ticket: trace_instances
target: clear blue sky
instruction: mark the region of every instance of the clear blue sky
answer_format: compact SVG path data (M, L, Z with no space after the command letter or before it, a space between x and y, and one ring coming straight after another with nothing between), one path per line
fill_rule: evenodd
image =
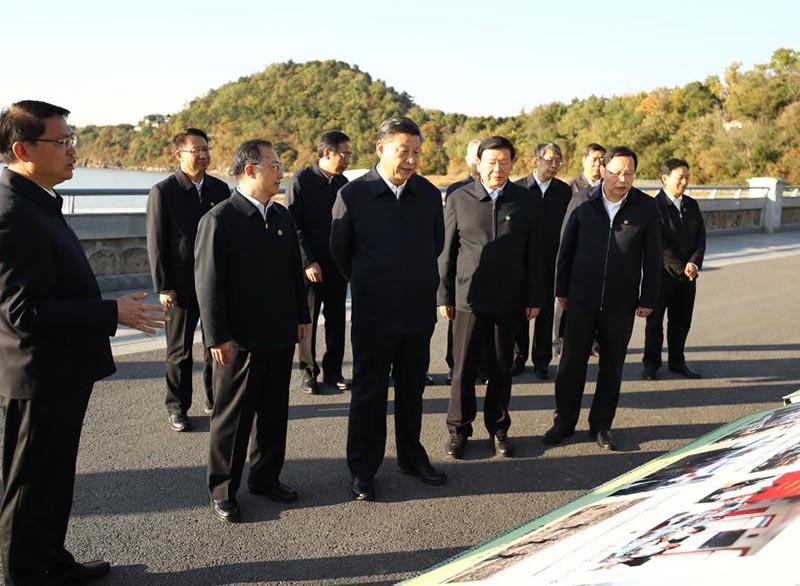
M800 50L800 1L703 0L662 2L640 1L536 0L367 2L363 0L258 2L140 0L122 3L92 0L23 2L15 0L0 5L3 47L1 106L26 98L49 100L72 110L72 124L136 123L147 113L173 113L212 88L256 72L275 62L337 59L354 65L398 90L407 92L423 107L476 115L512 115L545 103L595 95L608 96L682 85L715 74L721 76L729 64L741 61L745 68L767 61L779 46Z

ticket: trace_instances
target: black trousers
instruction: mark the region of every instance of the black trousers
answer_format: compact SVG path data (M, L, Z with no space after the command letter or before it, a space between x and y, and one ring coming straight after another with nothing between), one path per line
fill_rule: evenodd
M208 473L208 484L212 498L217 501L235 499L239 487L249 444L250 470L247 485L264 486L278 481L285 457L290 380L294 350L293 345L279 350L250 352L234 346L234 354L231 364L224 366L214 363L214 383L216 399L210 425Z
M643 363L646 368L658 369L662 364L663 328L664 316L668 313L667 332L668 358L668 365L672 367L678 367L685 364L685 345L691 325L694 304L696 293L696 281L680 281L663 274L658 307L647 318L645 333L645 341Z
M453 329L454 365L453 378L447 418L447 426L450 433L457 433L466 437L472 436L472 425L477 413L475 379L484 350L488 347L488 374L489 378L484 405L484 425L491 436L498 431L508 431L511 421L508 409L511 392L511 377L510 370L512 361L514 337L520 321L517 315L498 316L480 315L456 310Z
M518 358L525 362L528 356L529 350L532 364L538 367L548 367L553 357L553 342L552 338L554 315L554 297L545 299L538 315L534 320L533 331L533 344L531 348L530 323L524 316L519 320L514 346L514 358Z
M59 564L65 565L73 558L64 548L73 497L76 463L82 426L93 384L61 381L32 400L0 398L0 404L5 420L2 466L4 492L0 509L0 550L6 584L20 586L58 583L44 574Z
M635 312L613 312L574 307L569 307L565 321L564 342L555 385L556 411L555 422L567 429L574 429L578 421L585 387L588 362L594 337L600 344L599 368L595 392L589 416L589 425L591 431L603 431L611 428L618 403L625 358L633 327Z
M310 335L299 344L298 360L300 369L308 372L314 378L320 373L320 367L316 359L317 328L321 310L325 320L325 352L322 358L322 372L325 379L335 380L341 377L345 346L346 300L348 283L337 270L324 271L322 283L306 283L309 312L312 319Z
M422 397L425 386L424 377L432 330L408 334L389 334L370 329L353 327L351 331L354 364L353 381L348 424L347 463L353 477L365 480L372 479L379 469L385 454L389 372L392 366L395 380L394 413L398 463L401 468L411 468L430 463L427 454L420 441L423 402Z
M166 314L169 319L165 326L166 341L167 345L165 366L167 391L165 402L169 415L186 414L192 405L192 353L194 334L200 317L199 308L195 306L187 305L187 307L179 307L167 309ZM211 405L214 401L212 387L212 360L210 352L203 342L204 352L203 379L206 401Z

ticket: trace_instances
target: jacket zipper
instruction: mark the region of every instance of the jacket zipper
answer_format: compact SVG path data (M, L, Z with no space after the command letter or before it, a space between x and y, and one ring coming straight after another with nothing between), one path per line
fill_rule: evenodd
M607 242L607 246L605 258L603 280L601 291L601 296L600 311L602 311L604 307L604 296L605 292L606 284L608 261L610 251L610 247L611 239L613 231L613 220L609 220L609 229Z
M497 222L496 207L496 200L492 200L493 220L493 234L492 241L496 240L496 226Z

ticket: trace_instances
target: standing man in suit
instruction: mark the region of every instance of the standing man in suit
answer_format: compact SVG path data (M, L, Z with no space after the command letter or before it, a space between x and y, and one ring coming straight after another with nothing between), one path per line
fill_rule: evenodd
M0 509L0 549L6 585L82 584L106 574L111 566L105 560L80 564L64 547L72 503L77 455L83 421L94 382L115 372L109 341L119 323L152 334L165 323L161 306L138 303L147 293L133 293L114 300L104 301L81 244L61 213L62 198L53 188L72 177L76 161L76 139L66 119L70 111L44 102L28 100L15 103L0 113L0 153L9 167L0 174L0 374L0 408L4 417L2 462L3 494Z
M511 456L512 448L508 435L511 419L508 410L511 392L511 367L514 339L521 315L530 320L538 314L541 305L537 273L537 255L540 203L524 188L508 181L516 155L513 143L505 137L493 136L481 141L478 151L480 181L474 181L455 191L447 201L445 217L445 247L439 259L440 283L438 293L439 312L442 316L453 321L454 371L447 421L450 436L446 449L449 457L461 460L476 415L475 377L483 349L489 347L489 374L484 407L484 423L498 456Z
M473 183L479 176L477 168L478 161L477 152L481 142L482 141L476 138L469 141L466 149L465 162L469 170L467 177L452 184L446 189L445 199L447 200L453 192L462 187ZM453 370L453 321L448 319L447 326L447 338L446 355L445 359L448 367L448 374L446 378L446 385L452 384ZM483 381L489 377L485 372L478 374L484 374ZM482 365L486 370L486 365L483 364L478 366L480 372Z
M632 186L638 162L636 153L624 145L610 148L604 157L601 185L581 192L570 202L557 261L556 298L568 314L565 326L564 345L555 385L556 411L554 425L544 434L544 444L558 444L573 434L579 417L592 341L596 335L602 349L595 393L589 416L590 434L602 449L615 450L616 443L610 431L618 402L625 357L633 326L634 315L645 319L657 305L661 274L660 220L654 199Z
M208 482L214 514L222 520L236 523L241 515L236 497L250 440L248 490L277 502L290 503L297 499L297 493L279 480L285 456L290 378L295 344L308 334L309 317L297 233L291 212L271 199L279 191L282 169L278 156L269 141L258 139L243 142L235 152L231 172L237 177L238 186L232 196L203 217L199 226L195 254L195 280L207 344L214 360L215 404L211 419L209 443Z
M662 364L663 326L664 315L668 313L667 337L669 370L696 379L702 376L686 364L684 350L691 323L696 292L696 281L703 262L706 244L706 235L704 221L697 202L685 193L690 177L689 165L685 160L670 158L660 166L660 176L663 186L655 198L661 222L661 232L662 274L659 301L655 311L646 319L643 379L655 380L657 371Z
M308 306L311 317L311 335L299 343L299 366L302 372L301 391L316 395L319 391L317 380L320 369L316 356L316 333L321 307L325 318L325 338L326 350L322 360L323 383L334 386L341 391L350 390L351 382L342 376L342 364L344 357L347 281L340 273L330 253L330 241L331 211L338 191L348 180L343 176L352 155L349 136L335 129L321 135L317 143L318 161L294 174L286 189L285 202L295 219L306 281Z
M442 250L444 235L442 203L440 190L416 173L420 160L422 133L414 121L404 116L386 119L379 127L376 148L379 161L368 173L350 182L340 190L334 207L331 234L331 252L341 272L350 281L352 301L353 384L348 426L347 461L353 477L352 491L357 501L375 499L374 477L384 458L386 435L386 416L389 372L392 364L395 381L395 425L398 463L401 471L431 485L444 484L447 476L432 466L420 440L425 370L430 341L436 319L437 257Z
M226 183L206 173L210 162L210 149L206 132L195 128L187 128L173 137L173 144L180 167L174 174L153 186L147 200L147 249L154 288L170 319L166 327L166 406L170 428L179 432L192 430L187 414L192 402L192 350L195 330L200 316L194 282L194 249L197 227L201 217L216 204L229 197L230 189ZM214 403L212 388L212 363L210 353L204 346L203 382L205 390L205 412L210 414Z
M601 178L602 161L606 150L603 146L597 143L589 143L582 149L582 160L583 172L577 176L568 184L573 193L594 187L600 184Z
M517 184L527 188L534 199L538 200L540 209L538 233L539 243L537 247L543 280L541 284L542 298L541 310L535 320L533 341L531 345L529 323L523 319L520 323L516 337L514 350L515 354L511 374L517 375L523 372L529 349L535 375L541 380L550 380L549 365L553 357L552 338L555 299L554 294L555 268L563 220L572 195L569 185L555 177L564 161L560 146L553 142L543 142L536 146L533 156L533 172L528 176L518 181Z

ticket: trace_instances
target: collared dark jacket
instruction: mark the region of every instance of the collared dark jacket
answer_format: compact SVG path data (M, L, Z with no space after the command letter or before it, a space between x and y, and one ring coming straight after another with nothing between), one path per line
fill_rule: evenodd
M633 187L615 217L612 225L602 200L602 183L594 189L580 192L574 196L568 209L557 263L556 296L568 298L568 306L611 311L634 311L637 306L655 308L658 302L661 274L661 227L655 199Z
M452 193L447 202L445 212L445 247L439 258L440 283L437 296L439 306L454 306L460 311L496 315L508 315L520 313L524 307L541 307L540 279L537 279L537 231L539 223L539 204L526 189L511 182L507 182L496 202L492 201L480 181L474 181Z
M661 222L661 251L663 264L664 278L670 277L682 281L688 281L684 271L686 265L689 261L701 269L703 263L706 245L706 233L703 217L698 204L694 199L684 194L681 198L681 212L678 211L662 188L655 197Z
M334 175L330 182L316 162L300 170L290 180L286 187L285 202L295 219L303 267L307 267L315 262L320 264L324 272L337 269L330 252L330 235L332 216L331 212L338 190L349 181L342 175Z
M399 200L373 167L368 173L352 181L340 189L334 206L331 233L331 252L341 272L350 282L352 297L352 327L361 327L396 334L420 333L432 327L436 319L436 292L438 281L437 258L443 247L444 231L441 191L416 173L409 178Z
M569 184L568 184L573 194L586 189L590 189L592 187L590 182L586 177L584 173L580 173L580 174L571 180Z
M206 173L202 188L203 196L202 204L194 185L185 173L180 170L153 186L147 199L147 248L155 293L171 290L177 291L178 304L186 309L197 303L194 282L194 249L199 220L207 211L230 196L231 188L224 182Z
M542 264L541 273L544 280L541 285L543 295L552 299L554 292L555 270L558 251L560 243L562 225L567 209L572 197L572 191L566 183L556 178L553 178L543 198L539 185L531 173L526 177L517 181L517 184L528 189L540 203L540 220L538 234L539 238L538 253Z
M455 182L447 187L445 195L445 198L448 198L453 192L462 187L471 184L476 180L471 176L473 175L469 175L465 178Z
M297 341L298 325L310 322L299 249L293 217L285 207L275 202L269 207L266 226L260 211L235 190L230 198L212 209L200 221L195 251L195 279L206 343L210 347L232 340L237 345L247 351L275 350L294 345Z
M117 302L102 300L94 274L80 242L61 214L62 199L53 197L40 186L6 168L0 176L0 395L10 399L42 398L70 387L68 383L91 383L116 372L108 339L115 334L117 326Z

